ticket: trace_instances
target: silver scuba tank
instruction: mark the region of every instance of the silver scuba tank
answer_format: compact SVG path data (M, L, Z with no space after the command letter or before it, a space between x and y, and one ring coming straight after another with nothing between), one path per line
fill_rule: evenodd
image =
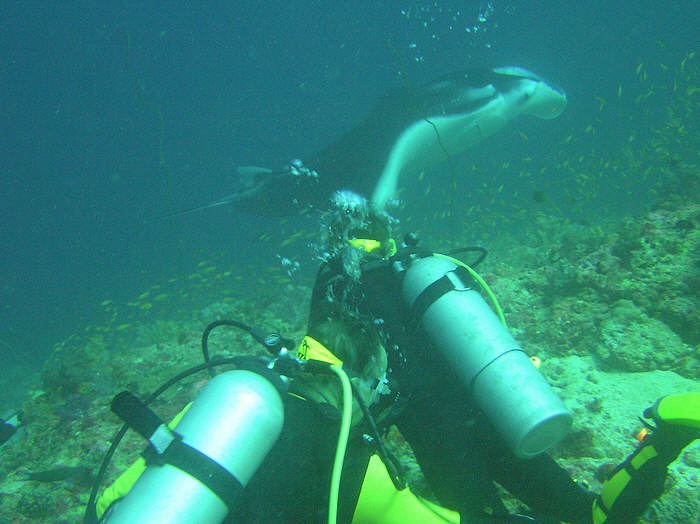
M563 403L477 291L471 288L454 273L458 266L444 258L430 256L412 261L405 274L403 282L403 297L410 308L414 308L416 301L426 288L442 278L448 279L447 290L428 305L424 302L417 319L430 340L438 349L469 388L477 405L489 418L515 454L522 458L532 457L552 447L565 436L572 422L572 417Z
M211 458L236 478L245 487L278 438L284 421L284 410L279 392L269 381L258 374L245 370L234 370L216 376L203 388L176 427L176 431L183 436L183 442ZM209 488L185 472L169 464L148 466L124 499L120 501L105 520L109 524L146 522L176 524L194 523L217 524L225 518L230 509Z

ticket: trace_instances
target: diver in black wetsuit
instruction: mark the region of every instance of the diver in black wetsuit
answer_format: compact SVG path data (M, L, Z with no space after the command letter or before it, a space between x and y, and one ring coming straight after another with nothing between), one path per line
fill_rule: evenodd
M407 269L432 256L432 252L420 248L413 237L398 252L391 236L391 217L372 209L357 196L339 193L336 197L335 209L326 220L327 240L330 244L326 263L319 272L313 294L308 333L324 344L324 338L315 334L315 327L329 320L351 324L353 332L374 330L388 357L388 378L392 391L376 409L389 408L385 423L393 423L410 444L428 482L441 504L458 511L466 522L510 520L494 485L495 480L536 512L542 523L552 519L568 522L634 522L652 499L662 494L667 467L700 432L700 394L649 411L659 426L642 443L638 450L614 471L600 498L579 485L545 452L523 458L494 423L499 413L487 414L474 400L475 375L467 385L461 372L455 372L455 356L438 349L420 318L430 313L430 308L449 293L462 293L479 285L464 272L459 279L433 267L428 267L433 289L424 293L411 306L406 304ZM672 423L684 417L684 410L696 421ZM471 318L482 322L477 311ZM692 407L682 407L689 400ZM454 336L460 336L460 327Z

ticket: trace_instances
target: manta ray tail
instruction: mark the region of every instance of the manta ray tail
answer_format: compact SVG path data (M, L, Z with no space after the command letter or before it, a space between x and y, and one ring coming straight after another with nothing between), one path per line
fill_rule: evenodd
M267 168L252 166L240 166L237 169L241 183L245 187L242 190L215 201L170 213L146 220L146 223L158 221L167 218L171 218L220 206L232 204L244 199L260 185L260 178L274 172Z

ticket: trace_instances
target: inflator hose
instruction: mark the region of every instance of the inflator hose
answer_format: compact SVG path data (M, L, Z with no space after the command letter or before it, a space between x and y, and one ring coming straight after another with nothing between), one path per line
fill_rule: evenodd
M213 378L215 375L213 368L210 364L210 360L208 348L208 338L212 330L220 326L229 326L236 327L250 333L251 331L251 327L239 321L223 319L215 321L206 326L203 332L202 337L201 345L204 361L207 366L209 375Z

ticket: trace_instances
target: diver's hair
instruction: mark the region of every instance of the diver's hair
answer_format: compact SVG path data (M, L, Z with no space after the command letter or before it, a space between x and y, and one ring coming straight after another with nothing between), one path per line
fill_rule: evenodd
M332 319L328 319L315 326L309 331L309 335L321 343L335 355L343 361L343 369L350 370L361 378L353 380L366 403L371 403L370 395L372 386L385 374L387 366L387 357L378 335L364 328L358 323L350 323ZM340 388L336 377L328 375L316 375L309 377L299 377L294 382L293 391L310 400L324 401L336 407L340 407Z
M310 335L320 342L334 354L343 361L344 368L348 369L363 377L369 377L376 378L382 375L386 369L386 354L377 334L373 330L369 330L358 320L352 321L348 319L340 320L328 319L311 328Z
M376 208L365 198L350 191L344 190L335 192L331 199L329 210L322 215L321 240L321 245L317 247L319 251L319 258L325 262L331 259L338 260L345 275L349 277L354 281L358 281L361 275L361 268L362 254L360 250L348 244L348 240L355 238L370 238L384 243L390 239L392 224L397 221L384 211Z

